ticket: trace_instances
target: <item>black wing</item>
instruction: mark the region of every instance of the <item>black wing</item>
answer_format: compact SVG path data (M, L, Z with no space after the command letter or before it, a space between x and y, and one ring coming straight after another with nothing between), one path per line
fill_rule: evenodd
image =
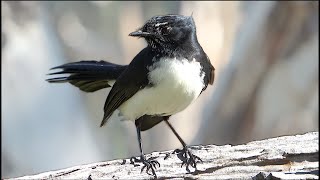
M104 107L104 116L102 121L100 127L104 125L115 110L123 103L133 96L138 90L143 88L149 85L148 76L148 71L147 67L151 65L153 56L154 58L154 53L152 52L150 47L147 47L138 54L135 57L124 72L119 76L108 95Z
M201 93L207 88L208 84L213 85L214 80L215 76L215 69L213 65L211 63L209 58L203 50L202 49L199 55L198 53L196 58L195 56L195 59L201 59L200 63L202 64L203 70L205 74L204 81L205 85L202 90Z
M110 87L109 82L118 78L123 71L127 68L127 65L119 65L104 61L81 61L79 62L69 63L58 66L50 69L61 69L63 70L58 72L47 74L50 75L63 75L62 77L58 77L47 79L48 82L53 83L61 83L68 82L86 92L93 92L105 88Z

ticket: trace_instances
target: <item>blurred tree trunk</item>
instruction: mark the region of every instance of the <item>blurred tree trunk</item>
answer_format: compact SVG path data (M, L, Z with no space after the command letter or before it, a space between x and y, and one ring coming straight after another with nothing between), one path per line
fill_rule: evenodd
M239 28L236 37L230 61L225 70L221 72L220 76L215 85L215 92L211 98L211 105L205 108L205 116L198 135L202 143L226 144L231 143L235 144L249 141L251 139L258 139L287 134L300 133L317 129L318 120L318 74L319 54L318 50L319 26L318 19L319 13L318 2L242 2L244 14L242 18L243 22Z

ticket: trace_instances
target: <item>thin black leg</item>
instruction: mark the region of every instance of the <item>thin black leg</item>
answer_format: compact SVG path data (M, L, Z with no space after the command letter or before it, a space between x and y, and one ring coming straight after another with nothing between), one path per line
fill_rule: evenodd
M138 158L133 157L129 160L133 163L134 161L137 162L142 162L144 165L141 170L141 173L146 167L146 172L149 174L150 169L152 171L152 175L156 178L157 178L155 171L157 164L160 168L160 163L158 161L154 160L156 158L152 158L152 157L148 159L145 158L143 151L141 137L141 121L136 121L135 125L136 125L137 136L140 150L140 160L136 159Z
M142 145L141 140L142 142L141 137L141 122L137 122L139 123L135 123L136 127L137 136L140 150L141 155L144 156Z
M178 139L183 146L184 147L188 146L186 144L176 131L173 127L169 122L168 119L164 119L164 120L169 127Z
M190 172L189 167L190 164L193 168L197 169L196 164L197 166L197 161L203 161L197 156L193 155L189 149L188 148L186 144L173 127L168 121L169 117L168 117L164 119L165 122L169 127L178 139L182 145L183 146L183 150L177 149L173 152L178 154L178 158L183 162L181 166L182 167L185 163L186 167L186 169L189 173Z

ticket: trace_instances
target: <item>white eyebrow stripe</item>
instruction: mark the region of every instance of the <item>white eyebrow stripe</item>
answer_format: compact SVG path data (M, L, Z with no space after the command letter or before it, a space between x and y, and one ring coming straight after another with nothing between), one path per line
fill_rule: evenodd
M155 27L157 27L161 25L165 25L169 23L167 22L162 22L164 23L159 23L155 24Z

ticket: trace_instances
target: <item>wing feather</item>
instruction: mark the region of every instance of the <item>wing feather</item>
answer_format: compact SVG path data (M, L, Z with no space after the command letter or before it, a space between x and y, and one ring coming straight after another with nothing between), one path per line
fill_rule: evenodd
M154 55L150 47L146 47L139 53L135 57L131 62L128 67L119 77L113 86L107 97L104 107L104 116L100 126L103 126L107 121L115 110L119 108L122 104L133 96L138 90L143 88L149 85L148 78L148 71L147 67L152 64L152 59Z

